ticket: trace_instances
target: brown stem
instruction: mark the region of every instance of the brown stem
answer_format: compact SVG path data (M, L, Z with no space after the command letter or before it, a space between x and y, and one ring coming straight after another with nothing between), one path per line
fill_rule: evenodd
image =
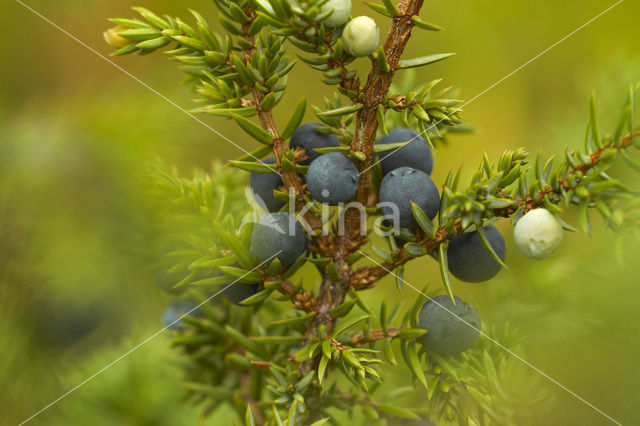
M418 14L424 0L400 0L398 5L401 15L394 18L384 46L384 49L391 71L387 73L379 69L377 61L373 62L363 93L362 107L358 112L356 118L356 133L351 145L351 150L363 152L367 159L357 165L361 174L356 199L362 206L366 204L369 192L371 159L373 152L373 146L378 124L376 114L378 105L382 102L390 87L394 74L405 46L409 39L413 25L412 17ZM318 297L317 315L311 323L305 334L306 341L316 334L321 326L325 326L329 334L333 331L335 320L330 314L331 310L343 303L346 294L353 281L351 267L348 261L348 255L366 242L366 235L360 233L361 221L360 212L356 209L348 209L345 215L345 227L346 235L337 237L333 242L334 251L331 256L341 276L341 280L335 281L325 272ZM317 359L303 363L302 372L305 373L315 366Z
M387 338L394 338L398 336L402 330L402 328L391 327L386 331L382 329L376 330L371 331L368 337L363 334L355 334L351 336L351 340L350 345L356 347L362 346L363 344Z
M371 175L370 167L372 162L373 147L378 126L377 115L377 108L383 101L388 92L404 49L410 37L414 25L411 17L418 15L424 0L400 0L398 4L400 15L394 18L383 48L390 68L390 72L383 72L379 67L377 61L372 61L372 67L363 91L363 107L357 112L355 136L351 144L351 150L365 153L366 160L358 164L360 177L356 200L365 206L369 195ZM355 209L349 209L346 213L346 226L347 234L351 239L359 240L367 237L360 234L361 218L360 213Z
M309 294L303 288L298 289L291 283L288 281L283 281L278 289L281 293L286 294L290 297L291 300L297 308L307 312L315 312L317 309L318 302L314 296L313 293Z

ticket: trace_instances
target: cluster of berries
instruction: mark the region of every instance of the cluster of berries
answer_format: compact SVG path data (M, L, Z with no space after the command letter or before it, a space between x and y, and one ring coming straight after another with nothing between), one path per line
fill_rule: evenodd
M342 31L342 41L347 52L354 57L365 57L370 55L375 52L379 45L379 30L375 21L369 17L365 16L359 16L349 20L352 6L351 0L329 0L322 5L322 13L331 13L323 22L328 27L344 27Z
M437 187L430 176L434 163L432 153L426 141L412 129L399 128L380 138L375 144L408 143L400 148L380 154L378 158L383 176L379 189L380 206L384 216L395 218L400 227L414 230L419 227L412 210L411 203L418 205L431 220L439 213L440 195ZM303 148L309 158L304 163L309 166L306 176L306 185L311 195L319 202L330 205L346 204L356 194L359 180L358 169L350 157L338 152L319 154L316 149L338 147L339 141L335 135L322 130L320 123L306 123L292 135L290 149ZM275 255L283 265L290 265L308 250L308 237L299 222L286 212L277 212L285 205L273 194L284 185L278 173L252 173L250 180L251 188L272 213L266 216L255 226L251 241L251 252L260 261L267 261ZM458 298L455 305L447 296L431 299L424 307L420 317L420 326L430 331L424 338L426 344L435 351L443 353L458 353L472 346L480 333L480 320L475 309ZM450 273L462 281L476 283L492 279L502 267L485 248L476 230L451 237L447 253ZM514 232L515 243L525 255L535 258L544 258L551 254L562 240L562 227L551 213L543 209L536 209L529 212L517 222ZM489 225L484 228L484 234L498 256L504 262L506 255L506 242L496 227ZM406 242L396 237L396 244L402 248Z

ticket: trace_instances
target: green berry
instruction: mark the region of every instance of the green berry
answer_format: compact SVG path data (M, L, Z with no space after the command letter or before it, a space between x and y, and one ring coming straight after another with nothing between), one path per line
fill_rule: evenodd
M379 45L379 30L375 21L367 16L359 16L348 22L344 29L342 38L346 51L351 55L357 57L365 57L370 55L376 51Z
M321 8L321 13L325 13L332 11L328 18L327 18L322 22L328 27L338 27L344 25L348 20L351 13L352 5L351 0L328 0Z
M516 245L525 256L536 259L543 259L551 255L562 242L564 232L561 225L554 215L547 210L542 208L538 208L530 211L518 220L514 228L513 237Z

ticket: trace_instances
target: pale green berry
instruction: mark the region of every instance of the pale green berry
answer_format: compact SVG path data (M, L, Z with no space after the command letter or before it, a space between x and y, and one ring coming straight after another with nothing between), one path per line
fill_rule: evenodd
M329 17L322 22L328 27L338 27L344 25L348 20L351 13L352 4L351 0L329 0L322 6L321 11L323 13L333 11Z
M526 214L516 223L513 236L516 245L525 256L536 259L543 259L551 255L561 243L563 238L563 229L561 225L554 215L547 210L542 208L538 208L530 211Z
M357 57L365 57L370 55L376 51L379 45L379 30L377 25L374 20L366 16L359 16L350 21L345 27L343 33L342 38L345 48L350 55Z

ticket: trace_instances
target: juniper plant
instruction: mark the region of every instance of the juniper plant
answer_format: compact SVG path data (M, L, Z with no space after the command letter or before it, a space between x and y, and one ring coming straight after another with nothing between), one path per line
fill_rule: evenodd
M410 260L429 254L438 260L445 293L455 303L448 265L448 245L454 237L470 232L498 266L503 265L504 252L496 253L484 228L502 218L516 219L532 209L546 208L566 230L575 230L559 217L571 205L578 208L581 229L590 234L590 210L600 213L606 226L617 231L636 226L640 217L636 192L606 173L620 159L640 170L628 151L640 145L633 121L634 97L638 87L631 87L618 125L611 135L601 133L593 101L584 150L567 148L563 159L535 157L531 165L524 149L507 150L494 162L485 155L468 185L462 185L460 169L451 171L445 181L410 189L396 188L388 195L402 205L405 228L394 227L392 205L388 215L378 202L383 170L378 160L383 152L388 163L398 154L397 167L431 182L429 176L402 163L402 147L416 142L429 144L431 151L447 141L451 133L462 131L460 101L449 96L449 88L438 90L439 79L420 86L391 84L402 69L423 67L451 56L448 52L404 60L403 51L414 31L442 29L419 16L423 0L387 0L367 5L391 25L383 44L372 50L373 39L352 41L354 34L344 37L346 3L323 0L214 0L222 33L215 33L200 13L192 11L195 24L135 7L141 18L112 20L117 26L104 34L118 55L151 53L163 49L186 72L201 105L194 112L230 119L262 146L248 155L230 162L229 166L255 174L280 174L266 191L287 222L295 215L295 231L282 239L265 225L265 212L241 190L249 181L242 172L216 165L211 172L188 179L154 168L151 186L170 230L167 257L175 288L188 288L202 300L229 286L250 286L247 292L233 292L232 303L219 296L204 303L199 317L185 316L172 344L185 352L188 395L192 400L206 403L208 414L222 404L230 404L248 424L321 424L333 417L332 407L352 411L358 405L371 419L426 418L458 424L519 424L535 418L546 393L536 380L519 372L523 365L485 338L461 354L444 356L429 349L417 316L428 299L439 292L422 290L411 307L367 306L358 295L393 272L400 292L403 288L403 269ZM358 169L357 188L350 203L361 208L329 207L312 198L304 179L311 160L327 153L342 153ZM283 127L277 127L275 117L287 88L287 79L296 66L287 48L298 48L300 60L314 71L333 94L322 107L312 107L320 123L301 125L308 105L305 98L298 101ZM394 401L412 390L392 379L400 354L413 376L415 385L424 388L419 399L404 399L404 406ZM516 350L517 342L510 331L483 327L483 333ZM295 279L304 265L310 265L320 276L319 287ZM393 134L421 135L413 140L375 143L377 139L398 128L412 129ZM362 76L351 65L364 50L369 51L370 71ZM372 230L384 234L389 247L376 245ZM408 198L422 189L431 193ZM298 129L295 143L286 143Z

